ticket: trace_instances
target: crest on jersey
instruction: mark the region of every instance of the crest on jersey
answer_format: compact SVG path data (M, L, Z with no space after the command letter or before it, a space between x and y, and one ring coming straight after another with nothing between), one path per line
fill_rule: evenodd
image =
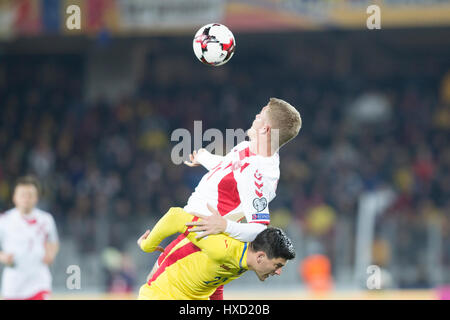
M255 198L253 201L253 207L259 212L263 211L267 206L267 201L265 197L261 197L263 198Z

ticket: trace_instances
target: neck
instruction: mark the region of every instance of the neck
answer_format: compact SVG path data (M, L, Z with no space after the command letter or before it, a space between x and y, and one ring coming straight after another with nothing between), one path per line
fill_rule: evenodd
M262 138L258 138L255 140L250 140L250 145L249 147L251 152L264 157L270 157L276 152L272 152L269 137L268 139Z
M19 209L18 207L18 211L19 211L21 215L27 216L31 214L29 213L31 213L33 209L28 209L30 210L26 209Z
M253 261L252 256L250 252L251 251L248 251L246 259L247 269L250 270L254 270L253 267Z

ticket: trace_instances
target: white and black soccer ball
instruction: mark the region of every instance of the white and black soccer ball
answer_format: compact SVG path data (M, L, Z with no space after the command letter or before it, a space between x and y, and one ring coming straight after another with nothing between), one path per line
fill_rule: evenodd
M196 56L202 63L212 66L219 66L225 64L230 60L234 53L236 45L235 39L232 32L224 25L217 23L211 23L200 28L195 35L193 42L193 49Z

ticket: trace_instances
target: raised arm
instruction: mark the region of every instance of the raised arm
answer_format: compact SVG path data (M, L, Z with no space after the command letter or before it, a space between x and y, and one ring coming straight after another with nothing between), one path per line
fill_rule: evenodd
M226 248L226 244L223 240L228 237L222 234L216 235L201 239L197 238L198 234L195 232L186 232L188 227L185 224L197 219L196 217L186 212L181 208L171 208L158 222L151 231L146 231L147 237L141 237L138 241L140 248L145 252L152 252L156 250L161 242L166 238L176 233L184 233L189 240L212 258L214 259L218 259L223 256Z
M194 150L192 154L190 154L190 161L185 161L184 163L189 166L191 167L195 167L200 165L204 166L207 170L210 170L216 166L222 161L224 157L218 155L214 155L207 151L207 150L203 148L198 150L198 152Z

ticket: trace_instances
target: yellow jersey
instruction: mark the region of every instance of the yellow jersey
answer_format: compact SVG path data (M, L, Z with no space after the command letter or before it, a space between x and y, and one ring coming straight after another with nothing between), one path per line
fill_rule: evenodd
M149 281L141 287L138 299L187 300L207 300L216 288L237 278L248 270L247 261L248 244L232 238L224 234L210 235L201 239L196 239L197 233L193 232L188 232L185 223L196 220L196 217L186 212L181 208L171 208L154 227L147 238L141 244L141 249L146 252L153 252L163 239L178 232L185 234L180 237L160 265L158 269Z

